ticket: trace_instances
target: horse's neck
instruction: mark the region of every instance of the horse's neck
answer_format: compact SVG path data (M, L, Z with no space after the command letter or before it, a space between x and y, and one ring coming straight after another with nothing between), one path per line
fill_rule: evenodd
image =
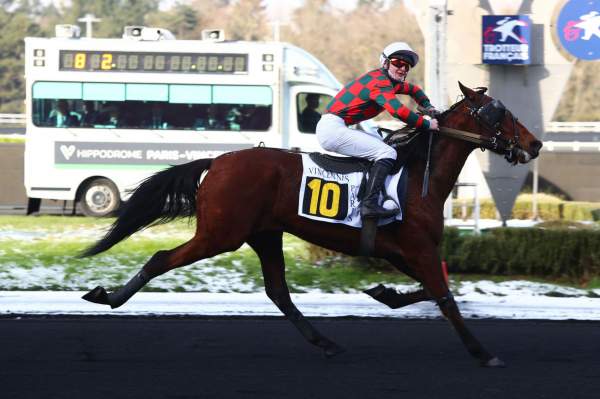
M439 137L432 159L432 167L430 187L430 191L443 200L445 200L451 192L466 161L470 153L473 151L474 147L471 143L445 137Z

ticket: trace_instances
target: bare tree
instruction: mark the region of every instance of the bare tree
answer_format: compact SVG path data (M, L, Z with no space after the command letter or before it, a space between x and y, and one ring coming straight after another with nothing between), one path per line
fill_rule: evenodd
M204 29L224 29L226 26L226 21L228 18L228 13L230 8L231 0L192 0L189 4L192 9L196 11L198 24L196 28L192 33L193 37L197 38L201 38L201 31Z
M284 39L309 51L326 64L343 84L371 69L379 67L379 54L386 45L394 41L406 41L418 52L422 55L423 39L414 16L399 1L384 9L381 1L361 1L356 8L345 12L340 10L332 9L327 0L306 0L303 6L297 9L292 16L291 25L282 31ZM423 79L423 68L419 65L411 75L412 80L419 84Z
M226 28L226 34L230 39L237 40L249 40L253 41L260 40L266 40L269 36L269 27L266 14L266 9L261 0L237 0L231 7L228 13Z
M283 27L281 34L283 40L287 41L310 52L327 65L340 80L339 71L344 67L336 68L336 63L339 62L339 56L342 51L352 51L344 41L344 31L343 14L332 9L329 5L327 0L306 0L303 5L294 11L290 25Z
M600 62L578 61L573 69L571 76L563 93L553 119L559 121L596 121L600 120L600 109L597 91L597 78L600 71Z
M196 11L197 15L197 30L194 32L198 38L202 29L224 29L227 40L266 40L269 36L269 27L266 14L266 9L261 0L192 0L189 4L192 9Z

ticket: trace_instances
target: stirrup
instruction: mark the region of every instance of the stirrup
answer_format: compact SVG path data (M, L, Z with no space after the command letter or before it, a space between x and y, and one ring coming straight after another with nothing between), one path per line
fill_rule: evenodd
M373 207L369 207L364 204L361 204L361 219L370 218L380 218L385 219L389 218L394 217L400 212L400 206L392 197L388 195L384 191L384 197L381 205L378 204ZM395 205L396 208L388 209L382 206L388 200L392 201ZM365 209L371 212L364 212Z
M382 206L378 206L379 209L369 209L369 212L364 212L362 207L361 210L361 219L372 219L374 218L379 219L385 219L389 218L394 217L398 214L400 210L399 208L389 209L383 208Z

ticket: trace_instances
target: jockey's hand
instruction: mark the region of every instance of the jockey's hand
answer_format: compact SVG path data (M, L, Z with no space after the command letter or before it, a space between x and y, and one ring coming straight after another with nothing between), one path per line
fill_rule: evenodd
M426 114L432 117L435 117L441 114L442 113L433 106L429 106L424 110Z
M437 119L429 119L429 123L430 125L429 130L439 130L439 127Z

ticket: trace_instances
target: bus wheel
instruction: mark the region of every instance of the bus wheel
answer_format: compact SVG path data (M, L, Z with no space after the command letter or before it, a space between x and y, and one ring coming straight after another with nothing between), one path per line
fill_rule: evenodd
M115 212L119 208L121 201L117 187L111 180L104 178L99 178L91 181L87 184L83 190L80 198L80 202L83 213L87 216L98 217L109 216Z

